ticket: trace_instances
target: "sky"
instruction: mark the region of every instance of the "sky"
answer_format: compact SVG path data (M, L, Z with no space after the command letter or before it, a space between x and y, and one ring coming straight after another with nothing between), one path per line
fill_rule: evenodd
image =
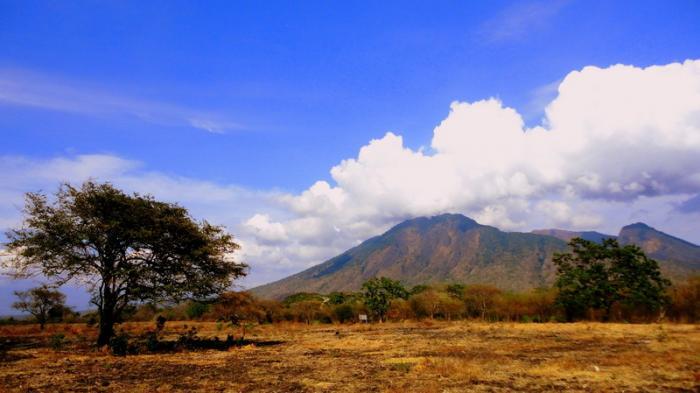
M61 182L108 181L130 192L142 192L187 207L195 218L226 226L243 247L237 257L251 266L249 275L236 286L246 288L278 279L321 262L408 218L454 211L509 232L551 228L596 230L614 234L624 225L640 221L696 244L700 243L700 22L699 1L358 2L231 2L137 1L74 2L0 0L0 230L19 227L25 191L54 192ZM11 313L12 291L38 283L0 278L0 315ZM69 304L79 309L87 307L85 290L68 286Z

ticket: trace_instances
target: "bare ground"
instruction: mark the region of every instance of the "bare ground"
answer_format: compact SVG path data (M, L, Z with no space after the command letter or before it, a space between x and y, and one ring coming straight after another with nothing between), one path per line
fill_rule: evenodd
M586 323L566 324L530 324L460 322L415 322L366 325L313 325L284 324L258 327L249 333L250 342L224 350L195 350L117 357L90 347L95 332L80 325L52 325L44 333L31 326L0 326L0 340L10 349L0 356L0 392L168 392L172 391L249 392L489 392L522 391L700 392L700 325L657 324L639 325ZM235 330L217 329L216 323L195 323L199 336L224 338ZM168 322L165 339L173 339L193 326L191 322ZM64 334L69 343L59 350L49 347L49 338L56 333ZM135 334L151 328L152 324L123 324L123 329Z

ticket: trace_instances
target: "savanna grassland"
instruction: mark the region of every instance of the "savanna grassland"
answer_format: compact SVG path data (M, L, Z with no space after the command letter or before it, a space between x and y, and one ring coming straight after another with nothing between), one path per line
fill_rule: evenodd
M0 390L10 392L159 392L182 391L233 392L402 392L597 391L648 391L697 392L700 388L700 326L679 324L612 324L590 323L557 324L457 322L419 322L341 325L310 325L286 323L258 326L247 330L247 341L222 350L173 349L156 353L116 356L92 348L96 332L82 324L51 324L41 333L35 325L0 326L0 337L6 350L0 363ZM212 322L168 322L161 336L162 340L174 340L196 326L198 337L224 340L228 334L240 334L238 329L227 328ZM136 336L152 327L153 323L127 323L119 328Z

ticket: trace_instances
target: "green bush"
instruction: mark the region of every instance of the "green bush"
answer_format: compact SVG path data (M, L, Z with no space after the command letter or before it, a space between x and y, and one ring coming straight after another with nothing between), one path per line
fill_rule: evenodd
M189 319L199 319L209 310L209 306L206 304L198 302L189 302L185 310L185 313Z
M62 349L65 344L65 335L61 333L57 333L52 336L51 335L50 343L51 347L55 350L59 350Z
M342 304L337 306L333 309L333 314L336 320L341 323L345 323L354 319L354 312L352 306L346 304Z

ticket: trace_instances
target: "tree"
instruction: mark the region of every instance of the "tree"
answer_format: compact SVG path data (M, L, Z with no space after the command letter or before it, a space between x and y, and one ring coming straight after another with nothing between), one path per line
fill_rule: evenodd
M684 321L690 323L694 323L700 320L700 275L689 277L686 282L676 284L670 291L671 304L669 316L677 321Z
M42 193L26 193L25 218L23 228L9 231L7 248L14 254L13 261L16 276L40 273L62 284L74 278L87 285L92 295L92 303L97 306L99 318L98 346L108 344L123 310L131 302L145 301L180 300L184 298L205 298L223 291L230 286L231 280L245 275L247 265L235 262L230 255L239 247L222 227L194 221L185 208L175 204L156 201L152 196L135 194L128 195L108 183L103 184L87 181L79 189L64 183L58 190L52 203Z
M431 319L433 319L437 313L441 311L441 294L434 289L428 288L415 295L412 295L410 303L415 314L420 317L427 316Z
M14 294L18 297L19 301L13 303L12 307L19 310L30 313L38 322L42 331L52 314L59 312L62 314L64 310L65 295L47 285L42 285L25 291L15 291Z
M648 258L638 246L632 245L620 246L616 239L606 239L600 244L575 237L569 243L573 252L556 254L553 260L558 269L556 285L559 291L557 301L564 309L568 321L583 316L586 311L593 310L602 311L604 320L611 318L611 310L615 304L653 312L658 311L666 302L665 289L670 285L669 281L662 277L658 264L655 260Z
M465 303L467 311L470 316L474 316L478 315L482 320L486 320L487 313L493 309L499 297L502 296L502 291L498 288L487 285L477 285L479 284L467 286L464 290L463 299Z
M446 290L449 295L454 298L459 300L463 300L464 298L464 293L466 288L465 284L455 283L453 284L448 285Z
M247 321L264 319L263 310L259 309L256 303L256 299L248 292L224 292L216 300L213 306L213 315L219 320L229 321L233 325L240 325L242 322Z
M392 280L385 277L377 278L375 277L365 282L362 287L364 302L368 309L379 318L380 322L384 321L392 299L399 298L404 299L408 299L408 292L399 281Z

